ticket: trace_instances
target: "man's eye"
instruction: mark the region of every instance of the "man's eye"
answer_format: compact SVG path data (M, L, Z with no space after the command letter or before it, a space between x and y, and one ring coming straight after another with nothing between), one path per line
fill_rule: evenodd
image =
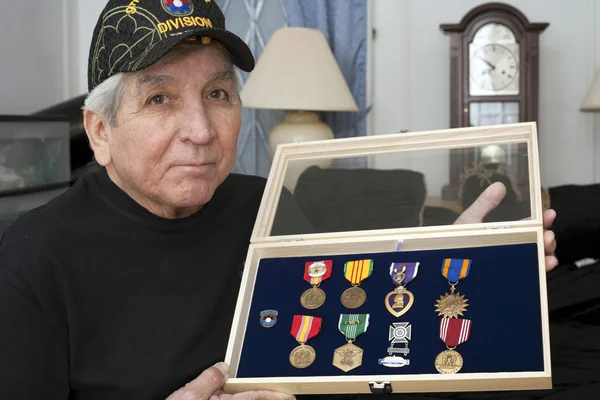
M166 96L164 95L154 95L150 100L151 104L156 105L161 105L165 103L166 101Z
M210 97L214 98L218 100L227 100L228 98L228 93L223 90L218 89L220 90L215 90L211 93Z

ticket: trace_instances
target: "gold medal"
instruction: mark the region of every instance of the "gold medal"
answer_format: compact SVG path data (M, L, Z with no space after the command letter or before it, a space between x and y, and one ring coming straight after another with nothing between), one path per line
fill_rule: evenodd
M471 331L472 321L467 319L457 318L465 312L468 305L464 296L459 293L455 293L455 287L461 279L467 278L470 272L471 260L467 259L453 259L447 258L443 260L441 273L448 281L451 287L450 293L446 293L437 300L436 307L436 312L443 317L440 322L439 331L439 337L445 343L447 350L441 352L436 358L434 363L437 370L443 374L453 374L459 372L463 365L463 358L458 352L454 350L457 346L465 342L469 339Z
M445 374L456 373L462 368L463 364L462 356L454 350L457 346L467 341L470 336L471 326L471 320L455 318L443 318L440 322L440 338L446 345L447 349L439 354L435 360L435 366L438 371Z
M458 318L458 316L462 316L469 304L466 302L468 301L464 296L459 293L455 293L455 288L456 284L451 284L451 290L450 294L446 293L437 300L436 301L436 312L438 312L438 316L443 316L449 318Z
M342 293L341 298L341 302L345 307L349 309L353 309L357 308L361 306L365 303L366 299L366 292L362 289L358 287L352 287L347 289Z
M455 293L455 287L461 279L468 277L470 270L471 260L467 259L453 259L447 258L443 260L441 273L448 281L450 285L450 293L446 293L436 301L436 311L438 315L448 318L457 318L463 315L469 305L464 296L459 293Z
M463 365L463 359L461 355L456 351L452 349L449 349L442 352L436 357L435 362L435 366L438 371L443 374L452 374L456 373L460 371Z
M316 360L316 351L310 346L305 344L307 341L319 333L321 328L322 318L303 315L294 315L292 324L291 335L297 340L300 345L294 348L290 353L289 360L292 366L300 369L309 367Z
M398 317L406 313L412 306L414 302L414 295L410 291L399 288L387 294L385 298L385 303L386 307L390 313L396 317Z
M396 317L398 317L409 311L414 302L414 295L409 291L405 289L405 286L415 278L418 272L419 262L413 262L409 263L392 263L389 272L392 279L397 288L386 295L385 300L385 306L390 313Z
M334 350L333 361L333 365L345 372L347 372L362 365L363 350L353 343L357 337L366 331L369 325L369 314L341 314L338 324L338 328L344 335L348 343Z
M360 307L365 303L367 296L365 291L358 287L362 281L370 276L373 270L373 260L368 259L364 260L350 261L345 263L344 268L344 276L352 285L352 287L345 290L341 296L341 302L346 308L353 309Z
M289 360L292 366L299 369L302 369L312 365L316 358L316 354L315 349L308 345L302 344L292 350L289 357Z
M330 277L332 269L332 260L323 260L314 262L310 261L305 263L305 267L304 280L313 285L313 288L307 290L302 294L300 299L301 305L307 309L315 309L323 305L326 299L326 296L324 291L318 287L322 282Z
M345 372L347 372L361 365L362 366L363 350L350 342L334 350L333 365Z
M306 290L302 295L300 299L302 306L308 309L315 309L323 305L326 299L326 294L321 288L314 287Z

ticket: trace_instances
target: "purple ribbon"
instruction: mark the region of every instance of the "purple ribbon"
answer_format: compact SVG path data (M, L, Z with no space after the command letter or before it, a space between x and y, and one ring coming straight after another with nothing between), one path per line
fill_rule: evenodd
M392 263L390 267L390 275L392 279L397 286L406 285L415 278L418 272L419 262L412 262L408 263ZM401 273L404 273L404 279L398 280L395 276Z

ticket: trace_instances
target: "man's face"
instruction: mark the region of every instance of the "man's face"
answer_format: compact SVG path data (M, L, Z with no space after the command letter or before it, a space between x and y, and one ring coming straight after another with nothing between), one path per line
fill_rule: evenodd
M209 45L195 45L195 50L186 54L182 58L162 60L149 68L131 75L127 81L115 128L109 128L108 140L111 162L106 168L114 181L137 201L156 214L169 218L186 216L195 212L210 200L215 190L228 175L235 161L237 141L241 122L241 105L237 94L235 76L232 64L218 43Z

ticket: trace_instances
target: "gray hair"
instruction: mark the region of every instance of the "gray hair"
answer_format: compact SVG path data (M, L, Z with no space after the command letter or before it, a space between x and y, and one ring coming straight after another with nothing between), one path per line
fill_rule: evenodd
M101 115L107 118L109 125L114 128L116 125L118 111L122 100L126 82L126 78L124 73L117 73L104 81L99 85L93 89L91 93L86 97L83 108L88 109Z
M112 128L116 127L117 117L124 93L125 88L127 81L127 75L132 74L119 72L104 81L92 90L86 98L84 104L83 109L88 109L105 117ZM165 60L174 61L181 59L198 48L197 44L182 43L176 47L177 48L166 55ZM233 63L231 56L224 46L217 42L220 52L231 62L234 76L237 97L241 105L240 89L241 91L241 80Z

